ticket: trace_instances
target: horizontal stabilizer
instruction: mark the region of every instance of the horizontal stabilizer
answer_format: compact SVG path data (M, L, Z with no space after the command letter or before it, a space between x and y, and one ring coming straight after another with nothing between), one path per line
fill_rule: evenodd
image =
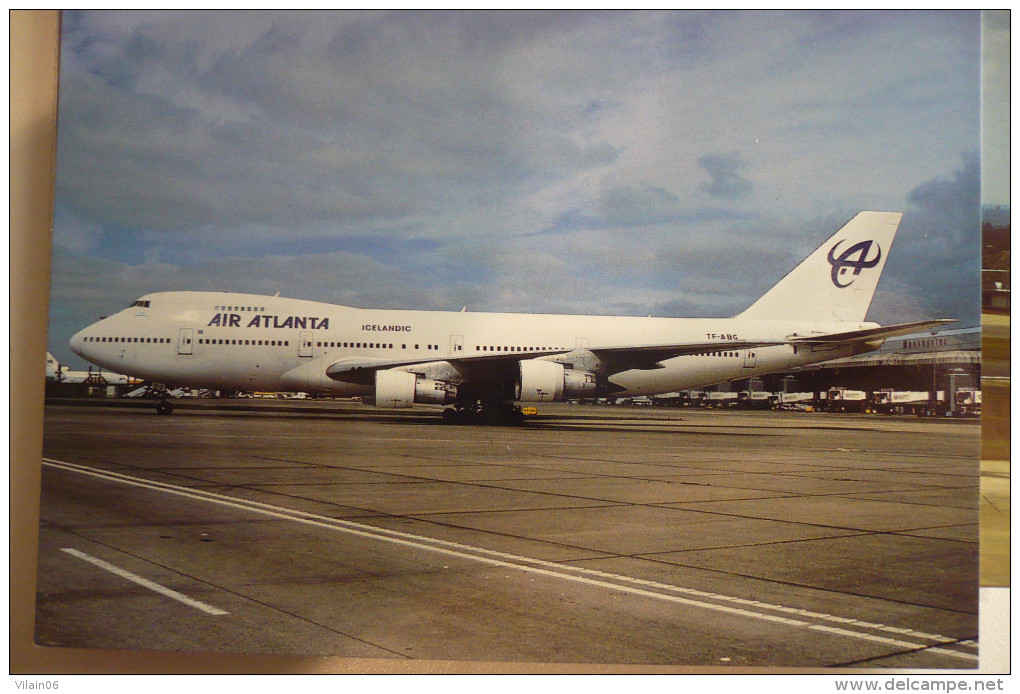
M813 336L806 336L802 337L790 336L789 344L815 344L820 345L842 343L864 342L921 332L935 329L957 321L950 319L937 319L932 320L890 325L867 329Z

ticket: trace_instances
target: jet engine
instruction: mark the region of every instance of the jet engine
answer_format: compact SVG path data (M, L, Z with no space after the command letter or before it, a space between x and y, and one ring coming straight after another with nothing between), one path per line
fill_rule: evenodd
M515 392L516 400L526 402L541 402L558 401L568 398L575 398L593 397L597 395L598 387L596 375L591 372L569 369L560 363L536 359L519 362L519 371Z
M415 403L440 404L449 404L455 402L457 393L456 386L446 382L423 378L411 372L399 370L379 370L375 375L376 406L382 408L395 408L408 407Z

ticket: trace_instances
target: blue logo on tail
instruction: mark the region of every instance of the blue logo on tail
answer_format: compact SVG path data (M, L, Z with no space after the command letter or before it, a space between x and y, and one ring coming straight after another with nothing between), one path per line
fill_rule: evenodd
M831 280L836 287L843 288L850 286L860 274L862 270L875 267L881 259L881 250L877 243L871 240L863 241L852 246L836 257L835 252L843 241L841 240L832 247L828 254L828 261L832 267ZM868 257L874 244L876 255L872 258ZM848 279L844 282L840 280Z

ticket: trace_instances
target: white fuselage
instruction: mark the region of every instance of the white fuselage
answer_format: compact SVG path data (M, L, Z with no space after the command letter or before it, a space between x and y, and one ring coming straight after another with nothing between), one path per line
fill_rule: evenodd
M794 335L821 334L874 327L874 322L826 323L719 318L697 319L359 309L298 299L215 292L167 292L147 295L130 307L85 328L71 339L71 349L92 363L119 373L172 385L243 391L302 391L343 395L369 395L373 387L333 380L324 374L327 367L342 358L435 361L520 352L562 351L539 359L575 364L600 348L671 343L718 343L779 341ZM696 388L733 379L744 378L851 355L854 349L847 346L820 348L780 345L715 351L666 359L659 368L632 369L610 375L608 379L620 396L647 395Z

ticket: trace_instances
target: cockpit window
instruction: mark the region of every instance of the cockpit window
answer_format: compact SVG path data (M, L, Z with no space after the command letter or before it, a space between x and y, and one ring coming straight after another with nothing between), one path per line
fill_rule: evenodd
M144 307L146 308L150 307L150 301L146 300L136 300L132 305L132 307Z

